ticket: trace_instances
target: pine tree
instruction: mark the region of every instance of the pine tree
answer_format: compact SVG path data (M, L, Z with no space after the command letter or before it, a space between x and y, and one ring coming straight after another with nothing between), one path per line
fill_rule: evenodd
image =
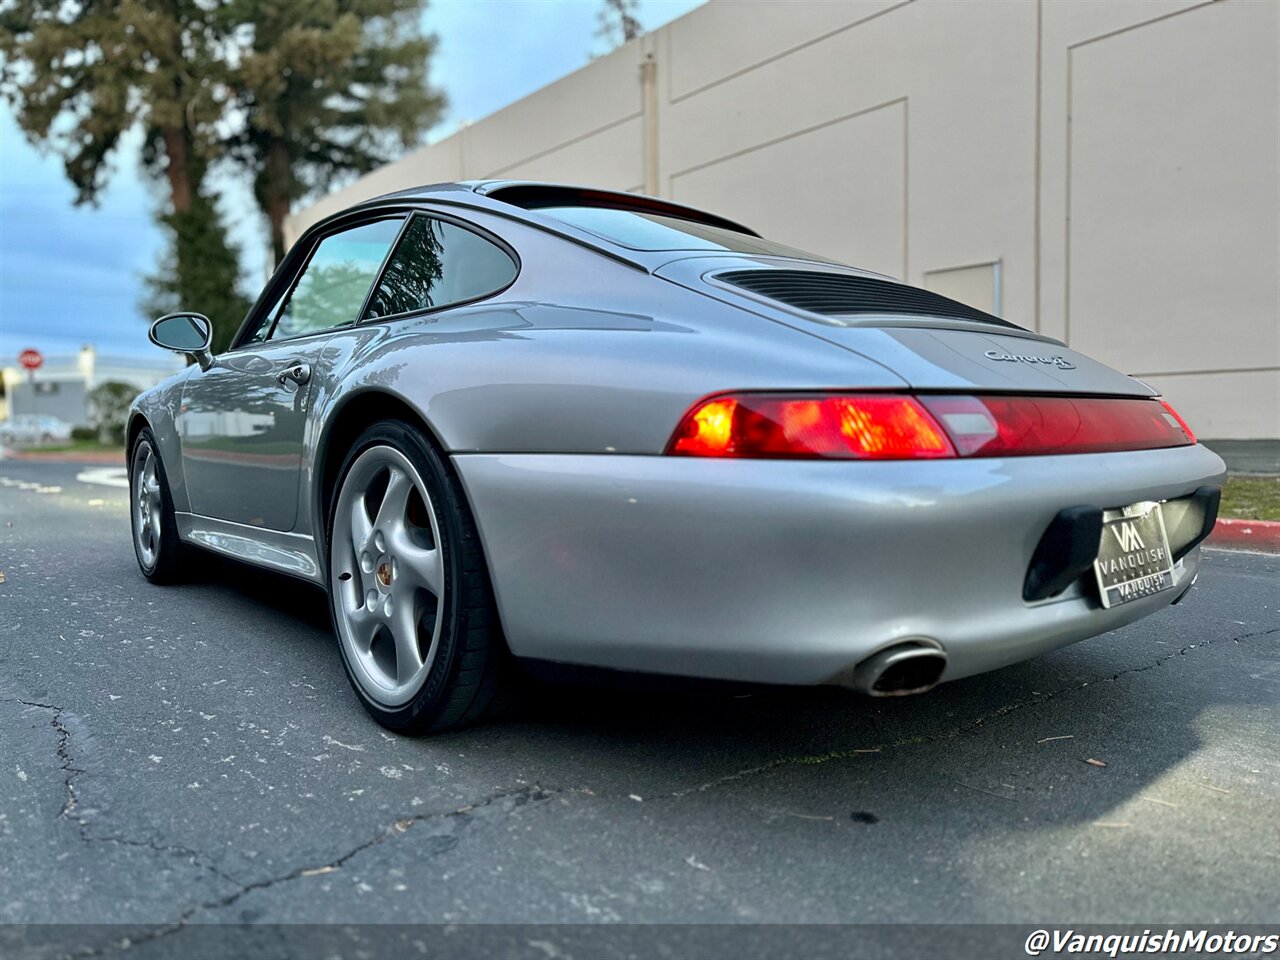
M394 159L440 117L446 100L428 84L427 73L435 39L421 32L423 0L297 0L283 4L266 0L231 0L221 8L221 16L235 28L240 50L230 80L244 122L231 141L231 156L250 172L257 200L268 219L276 262L284 256L283 224L292 202L349 176L366 173Z
M187 0L102 0L92 3L49 3L42 0L12 0L0 10L0 90L14 109L18 123L30 141L60 155L79 204L94 204L110 178L115 157L134 128L143 131L140 159L143 170L167 187L166 199L156 216L170 234L170 249L159 276L152 278L149 305L193 309L208 313L215 326L215 342L225 344L243 318L248 302L239 292L238 260L204 185L211 164L218 156L229 96L224 67L225 39L209 5Z
M239 267L209 187L209 172L220 163L232 172L247 171L269 228L276 262L284 253L283 223L292 202L348 176L367 172L394 158L440 116L445 98L426 83L434 39L420 32L425 0L96 0L73 3L9 0L0 6L0 87L29 141L59 154L80 203L94 203L111 176L113 159L134 129L142 130L142 168L166 186L166 201L157 215L171 241L159 273L149 278L146 303L151 310L189 309L208 314L215 325L215 348L227 344L248 306L239 289Z

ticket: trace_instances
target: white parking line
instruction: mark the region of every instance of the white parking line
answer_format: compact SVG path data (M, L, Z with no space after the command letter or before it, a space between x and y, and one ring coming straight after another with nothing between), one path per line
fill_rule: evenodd
M121 488L129 488L129 481L127 468L119 467L102 467L85 470L76 475L76 480L82 483Z
M62 492L62 487L57 485L46 485L36 482L14 480L6 476L0 476L0 486L13 487L24 490L31 490L41 494L53 494Z

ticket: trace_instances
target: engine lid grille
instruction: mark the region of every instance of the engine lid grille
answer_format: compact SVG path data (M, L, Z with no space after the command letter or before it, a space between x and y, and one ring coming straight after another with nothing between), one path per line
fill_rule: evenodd
M890 281L852 275L800 270L748 269L717 273L716 279L756 294L806 311L829 316L855 314L900 314L969 320L1004 327L1017 326L972 307L930 291Z

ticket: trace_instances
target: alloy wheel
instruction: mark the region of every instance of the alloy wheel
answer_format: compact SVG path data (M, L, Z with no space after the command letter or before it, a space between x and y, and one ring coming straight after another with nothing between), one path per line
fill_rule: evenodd
M131 472L132 482L132 517L134 533L139 555L145 567L149 569L155 566L161 542L163 515L163 504L157 467L158 461L150 444L144 441L138 444L134 453Z
M400 706L413 698L426 682L438 647L445 610L445 568L439 520L427 488L415 467L398 449L378 444L360 454L346 473L335 508L331 541L330 580L339 637L354 677L370 700L389 706Z

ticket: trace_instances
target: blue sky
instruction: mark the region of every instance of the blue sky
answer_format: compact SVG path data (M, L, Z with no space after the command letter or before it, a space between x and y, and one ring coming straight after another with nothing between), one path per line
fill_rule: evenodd
M110 355L145 355L155 350L145 340L145 323L138 306L143 291L142 276L155 268L164 240L151 221L163 195L136 170L136 140L121 150L114 162L114 174L97 207L73 207L73 192L56 156L43 154L24 140L7 105L0 105L0 364L8 364L15 352L31 346L49 354L71 353L87 342ZM440 42L432 66L432 82L446 91L451 104L443 121L427 137L434 140L453 131L460 122L477 120L582 66L604 47L596 37L598 0L433 0L424 21ZM266 235L248 192L240 182L221 181L221 205L234 239L242 246L249 293L256 294L267 273ZM700 5L701 0L641 0L637 12L646 30L652 30Z

